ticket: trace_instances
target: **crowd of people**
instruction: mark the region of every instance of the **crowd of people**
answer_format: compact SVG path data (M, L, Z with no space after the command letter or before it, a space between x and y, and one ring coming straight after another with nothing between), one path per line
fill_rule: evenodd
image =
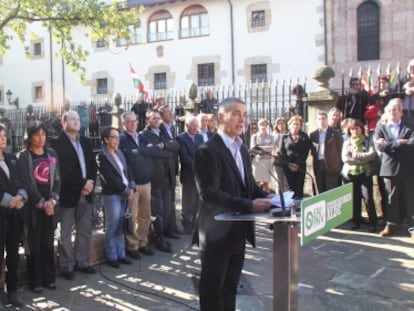
M414 123L411 118L412 108L411 102L414 95L414 59L407 66L408 75L406 79L401 81L402 93L390 87L388 75L378 76L377 91L370 94L362 88L360 78L351 77L349 81L349 89L339 100L336 106L326 112L320 111L315 121L317 129L308 134L303 131L303 117L292 108L295 113L289 120L279 117L274 122L273 133L269 134L271 127L268 119L262 119L253 126L258 129L250 138L250 150L259 147L261 153L253 152L253 172L257 182L265 190L269 190L268 184L272 176L275 181L273 188L277 194L288 189L294 191L294 196L300 199L304 197L304 184L308 154L312 156L313 175L320 193L347 183L353 183L353 214L351 230L359 230L362 223L367 223L369 232L373 233L378 231L378 217L385 220L385 228L379 232L382 237L394 234L403 222L414 227L414 211L410 203L412 199L410 189L414 178L409 160L414 156ZM376 207L374 197L374 186L378 188L380 206ZM369 219L364 221L361 214L364 205ZM273 160L272 165L267 162L270 155Z
M89 258L92 234L92 206L97 177L101 183L105 222L105 253L108 264L115 269L146 256L154 256L154 248L167 254L173 251L170 239L177 239L184 234L193 234L193 243L198 243L201 257L200 304L202 310L234 310L236 288L243 264L246 238L254 245L254 231L251 222L216 222L213 217L225 211L248 212L264 211L270 207L271 192L279 193L291 189L296 198L303 199L308 154L313 156L313 173L320 193L346 183L352 183L354 192L352 230L360 230L362 202L366 207L370 232L377 232L378 218L373 196L373 176L377 176L379 191L381 195L381 215L387 223L380 236L391 236L404 221L413 222L413 210L410 203L414 194L410 189L414 179L414 166L409 164L414 154L414 124L410 121L411 99L414 93L414 61L409 64L411 79L405 83L405 97L397 96L387 87L387 76L380 76L378 92L371 95L361 90L360 79L351 78L349 90L333 109L317 114L317 129L308 135L304 130L302 98L304 90L298 86L294 89L299 100L292 108L289 120L279 116L272 125L265 117L250 127L251 133L246 131L247 119L245 103L237 98L226 98L219 106L210 93L203 104L201 113L182 115L176 120L170 107L162 103L157 108L138 105L121 115L122 128L105 126L100 133L103 148L95 155L89 138L82 135L82 119L78 111L66 110L61 119L62 130L57 137L49 137L48 128L41 120L29 123L25 149L14 155L5 152L7 143L6 128L0 124L0 252L6 251L6 280L9 303L17 307L23 305L17 293L18 248L24 246L27 263L29 288L36 293L56 289L56 270L67 280L76 279L75 271L88 274L97 273ZM181 184L182 211L179 221L175 208L177 175ZM131 213L133 228L127 235L123 225L127 210ZM60 228L56 266L54 248L55 229L59 222ZM178 121L185 123L182 131L178 129ZM277 181L272 188L272 177Z

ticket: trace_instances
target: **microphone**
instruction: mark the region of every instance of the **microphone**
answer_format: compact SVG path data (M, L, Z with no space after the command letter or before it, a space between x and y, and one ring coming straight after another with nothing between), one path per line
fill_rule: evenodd
M311 179L313 195L317 195L319 194L315 179L314 178L310 173L305 170L301 168L296 164L282 157L282 156L278 151L278 155L274 155L269 152L258 146L256 146L251 149L251 152L255 153L253 154L255 155L264 155L262 154L268 155L281 162L286 165L294 165L298 170L306 175Z
M290 214L286 209L285 201L281 185L279 178L278 178L274 176L272 171L268 169L268 172L273 179L278 183L279 188L279 192L281 212L276 211L272 211L272 216L277 217L283 217L290 216ZM252 156L261 155L266 154L264 155L269 155L273 157L273 155L257 145L250 149L250 155Z

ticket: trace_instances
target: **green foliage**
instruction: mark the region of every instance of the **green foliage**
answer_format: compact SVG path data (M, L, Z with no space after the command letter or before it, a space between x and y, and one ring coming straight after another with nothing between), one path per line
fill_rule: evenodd
M79 72L81 81L85 81L85 69L83 65L88 55L88 51L78 44L72 37L72 31L74 27L85 27L89 32L91 39L95 41L103 38L108 42L115 42L118 37L129 41L131 34L127 26L139 24L139 16L143 8L126 8L126 1L114 1L109 5L99 0L0 0L0 54L5 54L10 47L7 43L15 37L25 44L25 54L29 53L30 37L35 39L36 33L28 33L31 23L38 23L52 35L52 39L61 46L60 54L68 66L75 72Z

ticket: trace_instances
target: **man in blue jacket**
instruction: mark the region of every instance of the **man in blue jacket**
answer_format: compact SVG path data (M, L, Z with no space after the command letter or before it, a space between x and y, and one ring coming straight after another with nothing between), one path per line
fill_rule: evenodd
M153 172L153 165L152 160L148 157L157 152L156 147L147 147L142 144L142 140L137 132L138 122L137 115L133 112L125 112L122 116L122 123L124 131L120 136L120 150L124 153L127 163L133 174L136 187L133 200L129 202L129 206L134 222L134 232L126 237L127 247L127 252L130 257L136 259L140 259L140 253L147 255L154 255L152 248L148 244L148 236L151 220L151 180Z

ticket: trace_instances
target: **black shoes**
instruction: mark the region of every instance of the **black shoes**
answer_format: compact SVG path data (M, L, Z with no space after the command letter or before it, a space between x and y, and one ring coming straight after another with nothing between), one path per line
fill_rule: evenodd
M147 246L141 247L139 248L139 252L143 254L148 256L152 256L154 255L154 251L150 246L146 245Z
M118 262L123 264L130 265L132 264L132 261L129 259L125 257L123 258L118 259Z
M171 231L166 231L164 234L165 237L175 239L179 239L179 236L175 233Z
M42 293L42 288L39 286L34 286L36 287L31 287L31 289L34 293L38 294Z
M13 305L15 307L19 307L23 306L23 302L19 297L16 292L12 292L8 294L8 303Z
M168 253L172 253L172 249L171 244L170 244L164 240L157 240L159 241L155 241L155 248L163 252Z
M75 275L74 271L68 271L66 272L61 272L62 277L65 278L65 279L70 281L75 279Z
M120 266L120 262L117 260L108 260L108 262L107 262L111 267L115 268L119 268Z
M52 282L53 283L45 284L44 283L43 287L50 290L56 290L57 286L56 287L56 283Z
M75 266L75 270L78 271L82 272L86 274L95 274L97 273L96 269L90 266L81 268Z
M126 252L128 256L132 258L132 259L139 260L141 257L139 250L130 250L132 251L128 251Z

